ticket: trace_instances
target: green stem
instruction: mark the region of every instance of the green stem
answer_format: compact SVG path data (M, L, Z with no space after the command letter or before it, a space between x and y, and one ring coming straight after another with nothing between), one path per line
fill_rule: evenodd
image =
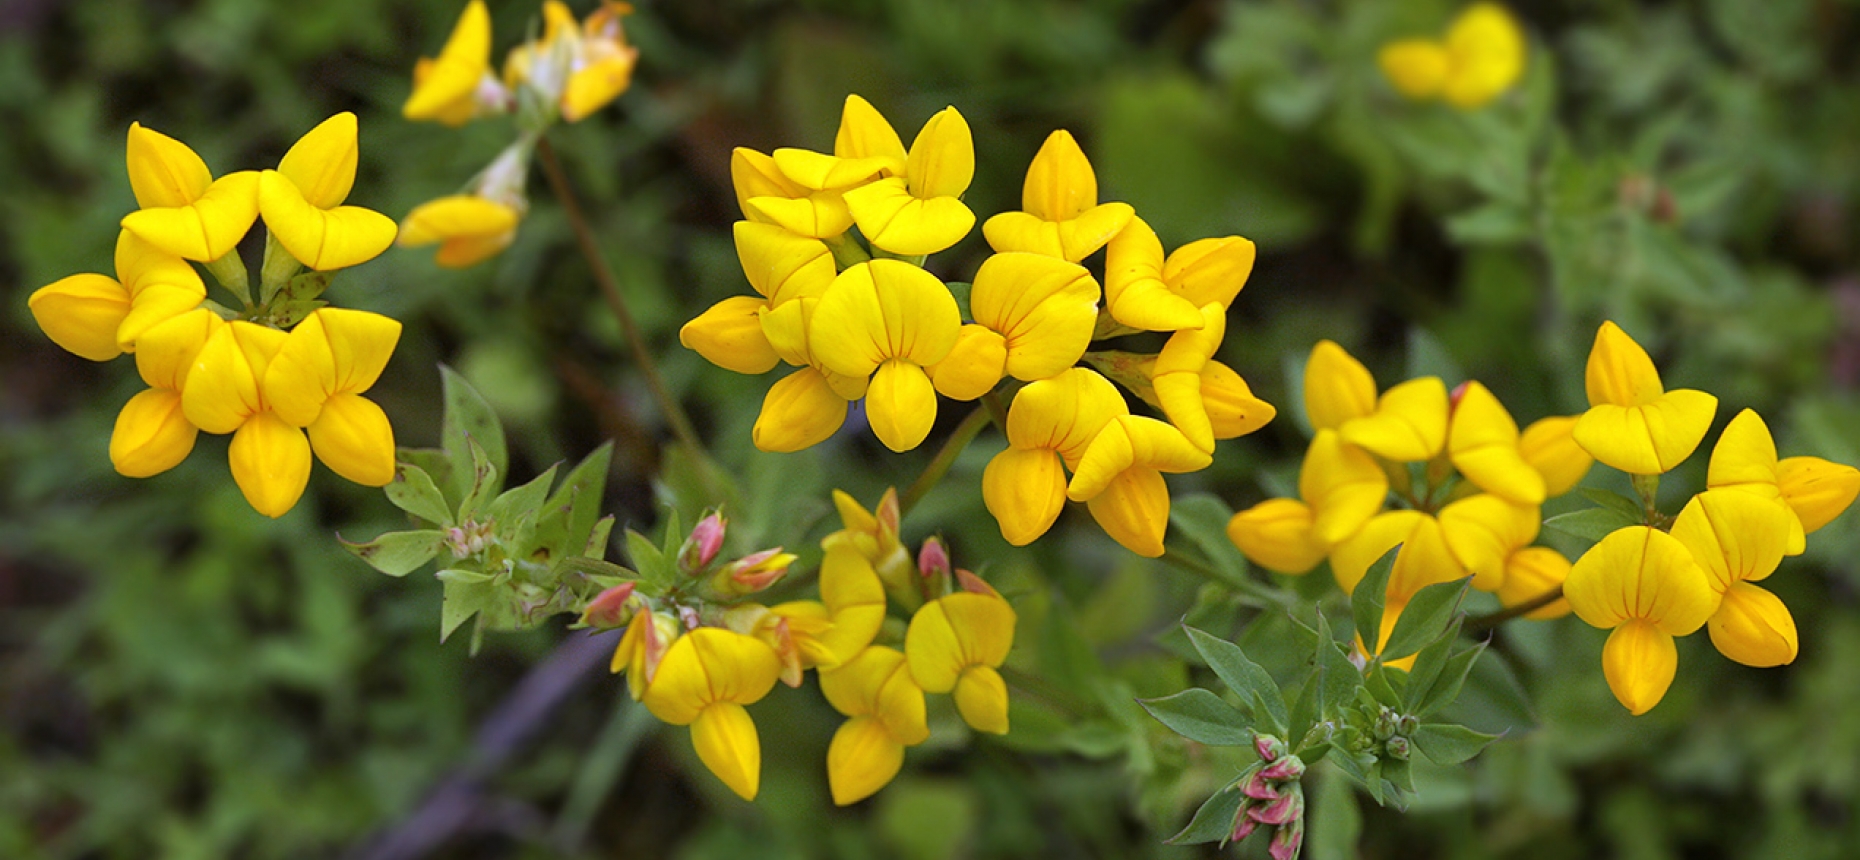
M906 513L932 489L947 472L959 455L991 419L989 411L986 407L974 409L967 415L913 484L901 495L899 501L901 514Z
M842 234L822 240L828 247L834 259L836 268L842 271L855 265L869 261L872 257L863 246L851 238L849 233Z
M1467 619L1462 628L1464 632L1473 633L1485 631L1505 622L1528 614L1551 604L1563 597L1563 585L1557 585L1550 590L1531 599L1494 613Z
M1642 503L1645 523L1651 525L1659 521L1661 515L1657 507L1657 494L1659 483L1659 475L1637 475L1631 475L1631 482Z
M282 246L274 234L268 234L266 246L261 265L260 281L261 287L260 304L269 306L278 292L286 286L303 268L302 264Z
M236 248L214 260L202 264L219 284L233 293L241 302L244 309L248 310L254 307L249 286L249 276L244 263Z
M697 456L703 457L704 449L687 415L679 403L670 393L649 350L643 333L629 309L612 272L600 251L591 226L583 212L550 141L544 137L538 139L537 150L548 181L574 231L580 251L588 263L604 299L617 319L637 365L653 397L674 435Z

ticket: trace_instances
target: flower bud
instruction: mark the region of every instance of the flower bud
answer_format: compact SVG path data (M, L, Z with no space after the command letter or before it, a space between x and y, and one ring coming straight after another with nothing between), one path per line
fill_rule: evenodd
M1261 776L1269 780L1280 781L1297 780L1301 778L1306 769L1301 759L1295 755L1287 755L1268 765L1260 771Z
M1283 794L1277 799L1268 803L1254 806L1248 813L1248 817L1263 824L1278 826L1286 825L1301 818L1304 810L1304 801L1302 789L1294 785L1291 791Z
M1251 817L1250 813L1254 805L1254 800L1248 799L1243 801L1235 815L1233 826L1229 838L1229 842L1238 842L1251 835L1260 823Z
M1280 827L1275 833L1268 849L1270 857L1274 860L1294 860L1300 855L1304 830L1302 819L1298 819L1286 826Z
M950 576L952 569L951 560L947 549L938 537L932 536L924 541L917 556L918 573L926 579Z
M714 582L718 589L724 593L740 596L761 591L783 578L797 555L783 552L781 546L751 554L728 564L719 573Z
M623 627L628 623L637 609L636 603L633 599L636 583L629 581L605 590L588 603L581 617L581 624L604 629Z
M697 523L680 549L677 558L680 569L688 575L697 575L710 565L721 549L727 527L727 520L717 511L711 510Z
M1385 743L1384 748L1388 757L1396 760L1405 761L1409 759L1410 751L1410 744L1406 737L1396 736L1388 739Z
M1242 793L1251 798L1270 801L1279 799L1281 795L1276 786L1258 770L1245 777L1241 786Z
M1418 719L1412 715L1403 715L1397 722L1397 734L1405 737L1414 735L1418 728Z
M1272 762L1284 756L1287 751L1283 741L1273 736L1265 734L1255 734L1254 747L1257 753L1263 761Z

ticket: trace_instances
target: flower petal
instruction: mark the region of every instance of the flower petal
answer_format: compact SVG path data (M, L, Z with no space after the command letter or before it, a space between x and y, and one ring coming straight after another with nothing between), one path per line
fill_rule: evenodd
M267 411L252 415L238 427L229 447L229 462L234 479L248 502L260 513L273 518L281 517L294 506L306 487L311 466L311 448L302 430L289 425Z
M970 299L974 321L1003 335L1007 344L1006 372L1026 382L1052 377L1077 363L1090 342L1097 316L1098 284L1083 267L1056 258L1026 253L1000 253L990 256L976 273Z
M270 362L289 336L284 332L244 321L234 321L218 328L208 339L198 354L183 391L183 406L189 421L209 433L231 433L252 415L268 410L261 396L259 382ZM306 475L308 466L308 444L304 447Z
M197 429L182 414L180 392L172 390L153 388L139 393L128 401L118 415L110 441L109 452L112 464L119 473L128 477L141 478L159 474L181 463L191 451L197 435Z
M382 487L393 481L396 472L394 439L390 421L377 404L356 394L342 393L332 397L324 404L318 417L307 429L310 443L318 459L340 476L363 486Z
M842 197L860 230L874 247L896 254L909 256L933 254L951 247L967 235L974 225L976 215L959 198L952 196L919 197L912 194L903 177L888 177L847 190Z
M1608 534L1575 562L1565 582L1565 595L1573 611L1589 625L1605 629L1636 619L1652 622L1669 635L1688 635L1702 625L1718 607L1719 595L1684 543L1671 535L1646 526L1628 526Z
M900 137L888 121L865 98L850 93L843 104L841 122L836 133L834 155L843 158L879 158L895 164L892 173L902 172L908 155Z
M199 197L185 205L173 207L147 207L122 218L121 226L160 250L188 259L205 262L216 260L233 250L258 217L260 177L256 171L239 171L214 180Z
M922 367L895 358L881 364L872 378L865 397L867 417L876 436L891 450L901 452L914 449L926 438L935 421L937 400L936 390Z
M1726 487L1699 494L1690 499L1671 527L1671 535L1685 545L1695 562L1710 575L1717 590L1723 593L1733 582L1757 581L1768 577L1781 562L1791 535L1792 514L1782 502Z
M970 128L959 112L952 105L935 114L925 123L910 147L906 163L909 190L912 195L925 200L936 198L954 200L966 191L974 176L974 148ZM972 214L968 224L974 224Z
M1004 539L1014 546L1025 546L1048 531L1062 510L1066 499L1066 480L1059 457L1052 449L1040 448L1029 449L1009 447L991 459L984 472L982 484L984 503L998 523Z
M1506 563L1504 580L1496 593L1502 605L1512 607L1540 597L1561 586L1567 578L1571 563L1560 553L1548 547L1526 547L1511 554ZM1526 614L1525 618L1536 620L1554 619L1569 614L1571 610L1567 600L1560 597L1550 604Z
M773 369L780 360L764 331L760 311L767 307L766 300L753 296L737 296L722 300L683 326L679 334L680 343L720 367L742 374L757 375Z
M1642 406L1651 403L1665 392L1658 374L1647 352L1612 321L1604 321L1599 328L1585 367L1585 387L1591 407L1606 404L1622 407Z
M1314 512L1313 535L1321 545L1330 547L1345 539L1383 508L1389 491L1388 475L1368 453L1359 448L1344 444L1335 430L1319 430L1309 447L1300 471L1299 494Z
M1573 430L1580 416L1551 416L1539 420L1526 427L1519 439L1519 453L1543 478L1545 499L1565 494L1581 481L1593 464L1595 458L1574 441Z
M1108 243L1106 260L1105 299L1107 311L1118 323L1141 330L1172 331L1197 327L1202 322L1199 306L1170 289L1163 276L1165 261L1162 245L1153 230L1139 217L1134 216Z
M1378 65L1397 91L1410 99L1425 99L1438 95L1444 86L1450 70L1449 56L1444 46L1432 40L1410 39L1391 43L1382 47L1378 54Z
M80 274L66 277L35 291L27 302L37 324L54 343L72 353L92 361L109 361L124 351L117 337L120 326L132 310L128 291L115 280L99 274Z
M1009 730L1008 707L1008 691L1003 678L995 668L987 665L977 665L964 670L953 691L954 697L959 713L967 724L977 731L994 734L1006 734Z
M905 747L888 732L876 718L860 716L847 720L835 732L827 752L827 766L831 795L836 806L846 806L871 796L890 782L902 768Z
M746 800L754 800L759 788L760 751L759 738L753 721L741 704L726 701L713 704L702 709L691 724L691 739L700 759L707 768L739 796Z
M1008 357L1007 341L998 333L984 326L970 323L962 326L956 344L948 356L929 370L938 393L959 401L972 401L992 391L1004 376Z
M1399 462L1416 462L1430 459L1440 452L1445 442L1448 413L1448 397L1444 384L1436 377L1422 377L1398 384L1383 394L1371 414L1346 420L1338 428L1344 442L1364 448L1382 457Z
M1102 492L1122 473L1133 468L1175 473L1191 472L1206 468L1211 462L1211 455L1197 448L1175 427L1152 418L1124 415L1111 419L1092 441L1079 462L1068 488L1068 497L1075 501L1087 501Z
M769 452L788 453L805 449L831 437L844 422L848 401L837 395L821 371L808 366L776 382L767 393L752 431L752 439L758 449Z
M838 274L831 253L823 242L794 234L777 226L740 220L734 225L733 234L739 262L752 287L775 306L800 297L820 297Z
M1009 410L1006 432L1010 445L1016 448L1042 448L1057 451L1068 465L1074 467L1103 427L1117 416L1129 414L1126 401L1111 382L1090 368L1073 368L1046 380L1030 383L1016 393Z
M1448 433L1447 450L1451 463L1470 481L1481 489L1522 505L1539 505L1545 497L1545 483L1542 475L1525 460L1519 449L1520 433L1510 414L1485 386L1473 380L1464 386L1452 407Z
M1620 703L1635 715L1644 714L1662 699L1676 673L1677 653L1672 636L1653 623L1637 619L1620 625L1610 636L1604 648L1603 657L1604 673L1610 688Z
M403 108L403 116L410 120L434 120L453 111L460 102L469 102L480 81L490 71L491 25L488 9L482 0L470 0L437 57L428 65L425 74L416 74L417 81Z
M310 268L320 271L350 267L376 257L394 242L398 228L394 221L377 212L356 206L342 206L326 209L314 205L290 179L280 172L267 170L261 175L259 186L259 208L272 235L296 258ZM326 181L321 191L327 197L330 183Z
M1293 574L1307 573L1326 557L1325 547L1317 542L1312 533L1313 519L1310 507L1296 499L1276 498L1266 500L1233 516L1226 528L1227 535L1249 560L1278 573Z
M188 206L204 194L212 182L210 171L204 161L185 144L133 121L128 133L126 149L127 170L131 187L139 208L171 208Z
M1519 505L1494 494L1480 493L1450 503L1441 510L1438 516L1447 543L1455 558L1474 574L1472 587L1495 593L1502 587L1511 554L1536 540L1541 522L1540 509L1535 505Z
M1124 547L1141 556L1155 559L1163 554L1170 504L1168 488L1160 473L1152 468L1137 467L1125 469L1113 476L1103 489L1087 499L1088 510L1106 533Z
M210 310L199 308L179 315L151 328L141 336L136 358L138 372L149 387L170 389L179 393L193 369L199 354L213 334L226 324Z
M1805 532L1818 530L1846 510L1860 493L1860 470L1820 458L1803 456L1781 460L1778 469L1778 484L1784 501L1798 514Z
M1313 348L1304 369L1303 397L1306 414L1314 430L1337 429L1349 420L1369 415L1376 409L1376 386L1373 378L1365 366L1332 340L1320 340Z
M1720 653L1737 662L1752 667L1772 667L1792 663L1798 652L1798 634L1793 618L1786 605L1771 592L1745 582L1734 582L1725 593L1723 602L1708 623L1709 636Z
M277 172L289 180L311 206L326 210L339 206L347 197L352 188L359 158L358 126L355 114L344 111L331 116L296 141L280 161Z

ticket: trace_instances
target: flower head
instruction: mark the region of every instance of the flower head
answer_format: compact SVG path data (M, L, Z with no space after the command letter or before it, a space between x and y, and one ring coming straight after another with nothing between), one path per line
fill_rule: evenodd
M1611 532L1574 563L1564 584L1565 597L1574 613L1591 626L1613 630L1603 652L1604 674L1617 699L1634 715L1643 714L1660 701L1676 673L1677 653L1672 637L1693 633L1717 610L1721 598L1684 543L1672 535L1644 526L1631 526Z
M1708 393L1687 389L1666 391L1648 354L1613 322L1604 322L1598 331L1585 371L1585 383L1591 408L1577 421L1571 434L1578 445L1605 464L1631 474L1646 475L1665 473L1689 456L1708 432L1718 401Z
M851 267L837 276L820 299L808 328L808 340L816 360L826 369L845 376L871 379L865 394L867 415L879 440L896 452L915 448L926 437L935 418L937 397L925 368L943 360L954 347L961 324L954 298L940 281L920 268L895 260L879 259Z
M358 160L357 125L354 114L342 111L302 136L286 153L276 170L263 171L258 180L258 207L273 237L302 264L319 271L349 267L373 259L393 243L397 233L396 223L372 209L343 205L353 185Z
M820 672L821 689L831 706L849 718L835 733L827 753L829 784L835 805L845 806L866 798L887 784L901 770L904 748L928 739L924 693L914 679L903 653L881 645L864 649L836 669Z
M983 594L964 591L951 594L925 604L914 615L905 635L905 651L912 678L925 692L953 692L958 710L966 723L977 730L1002 735L1008 730L1007 689L998 671L1013 643L1016 614L1007 601L996 594Z
M997 252L1022 251L1036 253L1076 263L1100 249L1128 223L1135 213L1128 204L1117 202L1099 204L1096 177L1089 162L1070 133L1062 129L1051 133L1029 166L1024 183L1022 211L998 213L983 224L984 236Z

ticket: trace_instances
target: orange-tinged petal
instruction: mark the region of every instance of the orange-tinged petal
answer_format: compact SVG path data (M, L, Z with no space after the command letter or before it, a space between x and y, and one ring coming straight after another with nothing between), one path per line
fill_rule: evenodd
M1450 71L1449 54L1443 45L1432 40L1410 39L1391 43L1382 47L1378 54L1378 64L1390 82L1399 93L1411 99L1425 99L1438 95L1444 87Z
M1003 678L995 668L987 665L971 666L962 673L953 691L953 695L960 715L969 726L978 731L994 734L1006 734L1009 729L1008 706L1008 692Z
M704 707L691 724L691 739L700 759L707 768L739 796L746 800L754 800L759 788L760 752L759 738L752 719L739 703L724 701Z
M1481 489L1522 505L1539 505L1545 497L1545 483L1542 475L1526 461L1519 448L1520 434L1508 411L1484 385L1475 381L1466 383L1453 407L1448 431L1447 452L1456 470Z
M1211 464L1211 455L1197 448L1177 429L1171 425L1148 417L1121 415L1110 420L1092 441L1078 463L1068 489L1068 497L1074 501L1087 501L1107 489L1121 473L1134 468L1174 473L1194 472Z
M767 393L752 431L752 439L758 449L769 452L788 453L808 448L832 436L844 422L848 401L836 394L821 371L808 366L777 381Z
M488 9L482 0L470 0L437 57L428 64L424 74L416 73L416 83L403 107L403 117L412 120L433 120L456 111L461 102L468 104L480 81L490 71L491 25Z
M326 209L314 205L290 179L280 172L267 170L261 175L259 185L259 208L272 235L300 262L319 271L349 267L375 258L395 241L398 228L394 221L377 212L356 206L342 206Z
M1798 652L1798 634L1793 618L1786 605L1771 592L1745 582L1734 582L1725 593L1723 602L1708 623L1709 637L1720 652L1734 661L1753 667L1771 667L1792 663Z
M74 354L92 361L108 361L124 351L117 337L120 326L132 310L128 290L115 280L99 274L80 274L66 277L35 291L28 301L30 310L39 326L54 343Z
M1369 415L1346 420L1338 427L1343 441L1364 448L1382 457L1400 462L1415 462L1430 459L1440 452L1445 442L1448 413L1448 396L1443 382L1436 377L1424 377L1407 381L1392 387L1379 398L1375 410Z
M1154 331L1175 331L1201 325L1200 306L1172 290L1164 280L1163 270L1166 263L1161 243L1152 229L1139 217L1133 215L1125 226L1108 242L1106 259L1105 300L1107 310L1116 321L1131 328Z
M855 717L843 723L833 736L827 752L827 767L831 794L835 805L846 806L871 796L890 782L902 768L905 747L874 717Z
M1564 584L1565 596L1574 612L1589 625L1605 629L1636 619L1652 622L1669 635L1687 635L1701 627L1717 608L1720 598L1707 573L1698 565L1684 543L1671 535L1646 526L1628 526L1607 535L1574 563Z
M1591 406L1608 405L1630 407L1650 404L1664 393L1664 388L1650 357L1642 347L1611 321L1604 321L1598 331L1585 367L1585 388Z
M780 360L764 331L759 312L768 306L765 300L754 296L736 296L719 302L680 328L679 342L718 366L738 373L755 375L770 371Z
M1541 523L1540 510L1537 505L1520 505L1493 494L1481 493L1458 500L1444 507L1438 516L1446 541L1456 559L1474 574L1472 586L1481 590L1495 592L1502 587L1512 553L1530 544L1537 537Z
M352 188L359 158L358 125L354 114L346 111L335 114L312 129L295 142L279 162L277 172L290 181L310 205L320 209L333 209L344 202Z
M965 402L979 398L995 388L1005 374L1008 357L1007 340L998 333L982 325L964 324L955 345L948 356L929 370L937 392L952 399Z
M1573 439L1573 429L1580 416L1551 416L1535 421L1521 433L1518 447L1521 455L1527 463L1543 477L1545 499L1560 496L1572 489L1580 482L1594 462L1594 458Z
M1375 411L1377 403L1375 382L1366 367L1336 343L1329 340L1320 340L1313 348L1305 368L1303 397L1306 413L1314 430L1339 429L1346 421L1369 415Z
M357 484L376 487L385 486L393 480L396 471L394 438L390 421L377 404L356 394L342 393L332 397L324 404L318 417L307 429L310 444L318 459L339 475Z
M739 261L752 288L776 305L799 297L817 297L823 294L837 273L830 251L822 241L799 236L774 225L741 221L734 224L733 233Z
M903 177L887 177L845 191L843 196L848 209L862 233L874 247L899 255L928 255L947 249L967 235L975 224L974 212L955 196L917 197L910 192Z
M1609 637L1603 653L1604 673L1610 688L1620 703L1635 715L1643 714L1659 702L1676 674L1677 652L1672 636L1652 622L1636 619L1620 625Z
M561 108L563 120L571 123L580 121L611 102L628 89L637 60L638 50L631 46L620 46L588 63L570 76L561 98Z
M212 181L210 171L202 159L182 142L132 121L128 134L126 149L127 170L132 190L139 208L167 208L187 206L204 194Z
M1017 392L1010 407L1006 431L1010 445L1016 448L1040 448L1057 451L1070 467L1075 467L1101 429L1117 416L1129 414L1126 401L1111 382L1090 368L1073 368L1046 380L1030 383Z
M1504 580L1496 593L1502 605L1512 607L1540 597L1561 586L1567 577L1572 564L1560 553L1548 547L1526 547L1515 552L1507 559ZM1566 599L1560 597L1548 605L1528 613L1523 617L1535 620L1553 619L1569 614L1571 610Z
M260 513L273 518L281 517L293 507L306 487L311 465L311 449L303 431L287 424L266 410L251 416L238 427L229 447L229 461L234 479L248 502Z
M920 199L944 198L955 199L966 191L974 176L974 148L970 128L955 107L946 107L927 121L911 145L906 162L909 192Z
M855 94L849 94L843 105L841 122L836 134L834 154L842 158L880 158L896 164L892 172L902 172L908 155L900 137L888 121L865 99Z
M926 438L935 421L937 399L936 390L922 367L895 358L879 366L868 387L865 400L867 415L875 435L891 450L899 452L912 450Z
M128 401L118 415L110 441L109 452L115 470L128 477L141 478L161 473L181 463L191 451L198 431L182 414L180 392L172 390L153 388L139 393Z
M208 433L229 433L235 431L253 414L268 411L261 394L259 382L271 360L281 348L288 336L285 332L242 321L235 321L218 328L201 348L183 391L183 405L187 419ZM306 441L304 447L306 475L309 449ZM283 424L274 414L270 421Z
M1694 561L1710 575L1717 590L1722 592L1735 582L1762 580L1774 571L1783 557L1791 534L1791 513L1781 501L1731 489L1717 489L1696 495L1689 501L1673 523L1670 533L1689 550Z
M1784 501L1796 512L1806 533L1818 530L1846 510L1860 493L1860 470L1820 458L1803 456L1787 458L1781 461L1778 468L1778 484Z
M1325 547L1317 542L1312 533L1314 519L1309 507L1297 499L1276 498L1269 499L1233 516L1226 529L1227 535L1249 560L1276 572L1288 574L1306 574L1326 557Z
M200 196L187 204L173 207L147 207L123 217L121 226L160 250L192 260L210 262L231 251L246 234L258 216L260 177L256 171L239 171L214 180Z
M1009 448L992 458L983 474L983 501L997 521L1004 539L1014 546L1025 546L1045 533L1057 519L1066 501L1066 480L1059 457L1051 448Z
M1309 447L1300 472L1299 495L1314 511L1313 535L1323 546L1330 547L1345 539L1383 508L1389 490L1388 475L1366 451L1343 443L1335 430L1319 430Z
M1168 488L1160 473L1153 468L1128 468L1114 475L1105 487L1087 500L1088 510L1106 533L1124 547L1144 557L1157 558L1163 554L1170 507Z

